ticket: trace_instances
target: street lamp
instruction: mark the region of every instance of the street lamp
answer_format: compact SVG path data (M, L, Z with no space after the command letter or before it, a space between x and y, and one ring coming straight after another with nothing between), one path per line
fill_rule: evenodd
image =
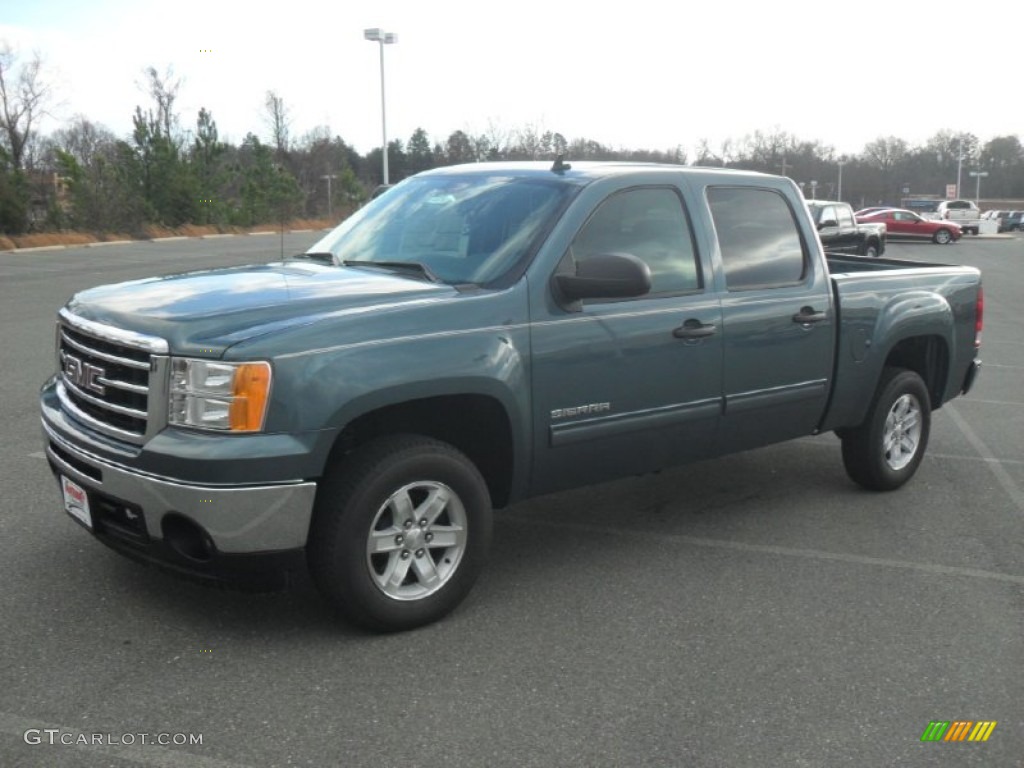
M837 187L838 189L836 197L837 201L842 201L842 175L843 167L847 161L843 159L837 160L838 168L838 183Z
M320 177L327 180L327 205L328 219L332 218L332 203L331 186L332 180L338 177L334 174L327 174Z
M380 28L364 29L364 39L379 43L380 59L381 102L382 122L382 155L383 177L382 182L385 186L389 183L388 168L388 150L386 124L385 96L384 61L384 45L397 43L397 34L384 31Z
M962 134L958 136L958 165L957 172L956 195L957 199L961 199L961 183L962 171L963 149L962 145L963 143L963 139Z
M986 177L990 174L985 171L970 171L969 175L976 178L976 196L975 203L980 206L980 186L981 178Z

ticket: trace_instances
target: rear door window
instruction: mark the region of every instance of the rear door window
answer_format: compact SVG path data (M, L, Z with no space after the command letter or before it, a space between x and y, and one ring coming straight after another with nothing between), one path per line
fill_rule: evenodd
M710 187L706 192L719 244L728 290L735 291L790 286L802 282L807 274L808 256L795 216L782 194L776 190L744 187Z

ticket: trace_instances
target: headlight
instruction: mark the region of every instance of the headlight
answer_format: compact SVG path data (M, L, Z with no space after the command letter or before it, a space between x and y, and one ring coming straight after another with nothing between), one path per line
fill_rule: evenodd
M243 432L260 431L264 425L273 370L268 362L229 363L175 357L172 361L168 419L170 424L204 429Z

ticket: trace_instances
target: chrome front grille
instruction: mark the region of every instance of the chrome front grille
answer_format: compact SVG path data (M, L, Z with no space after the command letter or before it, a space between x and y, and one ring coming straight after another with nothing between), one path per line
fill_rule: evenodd
M161 379L166 376L166 358L153 353L167 351L167 345L162 339L141 335L79 318L66 310L61 310L57 338L59 375L58 397L70 415L90 427L118 439L140 444L154 431L153 413L164 413L165 408L154 409L154 396L166 392L166 385Z

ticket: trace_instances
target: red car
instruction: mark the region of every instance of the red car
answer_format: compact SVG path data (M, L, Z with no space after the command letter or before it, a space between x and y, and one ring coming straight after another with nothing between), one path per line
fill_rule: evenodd
M857 216L856 221L863 223L885 223L887 230L888 238L892 240L932 240L936 243L943 244L958 240L962 234L960 226L948 220L928 220L909 210L889 208Z

